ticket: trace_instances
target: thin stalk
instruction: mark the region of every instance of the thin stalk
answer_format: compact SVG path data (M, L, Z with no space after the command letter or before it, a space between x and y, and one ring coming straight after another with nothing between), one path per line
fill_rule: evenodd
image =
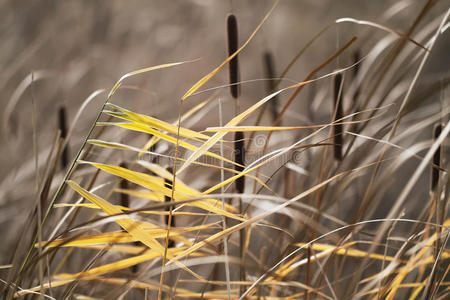
M228 256L228 239L224 237L223 242L224 251L225 259L225 273L227 285L227 290L228 300L232 299L231 298L230 272ZM219 126L223 126L222 103L220 99L219 100ZM223 182L225 179L223 166L224 164L223 160L220 160L221 168L221 181ZM222 216L222 223L223 231L227 230L227 225L226 218L225 216ZM223 152L223 141L221 138L220 143L220 154L223 158L224 153ZM225 199L226 198L222 197L222 209L225 209ZM221 194L225 194L225 188L223 185L221 188Z

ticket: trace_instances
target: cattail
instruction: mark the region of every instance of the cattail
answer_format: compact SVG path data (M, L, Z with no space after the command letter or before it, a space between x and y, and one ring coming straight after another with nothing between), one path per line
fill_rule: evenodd
M237 22L236 18L233 14L229 14L227 18L227 26L228 48L228 55L230 56L238 50L238 33ZM232 97L236 99L239 94L239 88L238 84L239 77L238 56L236 55L229 63L229 74L230 90Z
M229 68L229 79L231 96L235 99L235 113L238 113L239 105L238 106L239 87L238 83L239 77L239 72L238 57L237 55L230 61ZM236 17L231 13L227 18L228 55L230 56L238 50L238 30ZM236 132L234 136L234 146L235 162L238 164L243 165L245 160L245 145L243 132ZM240 230L239 234L240 236L240 255L241 259L240 278L241 281L245 281L246 276L245 275L244 260L245 256L244 252L245 238L245 230ZM237 193L243 193L245 186L245 177L241 176L235 181ZM239 199L239 209L242 214L243 211L242 199ZM235 164L235 170L241 172L244 168ZM241 286L241 293L245 292L245 286Z
M124 193L121 193L120 196L120 204L121 206L129 208L129 195ZM123 190L127 190L128 188L128 181L124 179L123 178L120 182L120 189ZM127 167L126 163L122 162L119 166L123 168L127 168Z
M440 172L439 172L441 156L441 147L439 146L433 156L433 165L431 171L431 190L432 192L436 191L439 182ZM435 124L433 132L434 140L435 140L440 136L442 129L442 125L440 124Z
M272 54L269 52L265 52L264 55L264 62L266 74L266 76L269 80L267 82L267 91L268 93L272 93L274 91L275 87L275 83L273 79L274 77L275 79L275 73ZM278 96L274 96L276 97L273 97L270 103L270 109L272 116L273 121L277 120L278 114Z
M243 132L236 132L234 138L235 160L236 164L243 165L241 166L235 165L235 170L241 172L244 168L242 167L244 165L245 159L245 147L244 136ZM245 181L245 177L243 176L239 177L236 181L236 189L238 193L244 193Z
M342 100L342 93L343 95L342 86L342 76L339 72L334 78L334 102L335 116L334 121L341 119L343 117ZM341 161L342 159L342 155L343 139L342 135L343 127L342 125L334 125L334 156L336 160Z
M67 127L66 110L65 106L61 106L59 109L59 114L58 112L59 118L59 126L60 134L61 138L65 140L67 136ZM63 150L62 151L61 158L61 163L64 170L69 164L69 148L67 143Z
M238 47L238 36L237 19L233 14L229 14L227 18L227 26L228 48L228 54L231 55L237 51ZM239 71L238 60L238 56L236 56L230 61L229 70L229 75L230 91L231 95L235 100L235 106L237 112L237 99L239 95L238 84ZM245 152L244 136L243 132L236 132L234 138L235 162L239 164L243 165L245 158ZM245 177L241 177L236 180L236 188L239 193L243 193L244 189L245 181ZM240 171L244 170L239 166L235 166L235 170Z
M175 218L174 216L170 217L169 215L166 215L165 220L166 224L168 227L172 227L175 226ZM164 179L165 187L171 189L172 187L172 181L168 179ZM175 247L175 243L173 240L169 240L168 247L168 248L172 248ZM167 196L164 197L166 203L170 203L171 201L171 197ZM173 170L170 166L169 168L168 166L167 171L172 174L173 172ZM172 206L168 206L167 209L168 213L169 212L171 211L173 207Z

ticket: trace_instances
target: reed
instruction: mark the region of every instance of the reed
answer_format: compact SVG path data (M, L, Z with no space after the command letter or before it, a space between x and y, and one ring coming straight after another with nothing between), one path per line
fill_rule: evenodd
M333 82L334 84L333 92L334 116L334 122L343 118L343 102L342 104L343 87L342 74L335 74ZM342 161L343 137L343 124L338 124L333 126L333 134L334 152L334 156L337 161Z
M238 49L238 29L237 20L234 14L230 14L227 18L227 33L228 57L235 53ZM233 98L237 99L239 95L239 71L238 54L229 62L229 74L230 92Z
M66 108L65 106L61 106L58 111L58 122L60 133L60 135L61 139L65 141L65 140L67 136L67 125ZM67 168L70 162L69 157L69 144L67 143L65 147L62 149L61 158L61 165L63 169Z

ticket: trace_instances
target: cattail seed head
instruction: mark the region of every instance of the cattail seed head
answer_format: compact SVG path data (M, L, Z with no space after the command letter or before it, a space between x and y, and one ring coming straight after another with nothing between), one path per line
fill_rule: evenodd
M334 76L334 108L336 112L335 116L334 121L341 119L343 117L342 100L342 93L343 95L342 86L342 74L339 73ZM334 156L336 160L341 161L342 159L342 155L343 139L342 135L343 127L342 125L333 125L334 137Z
M242 132L236 132L235 134L234 141L235 161L237 164L244 165L245 161L245 152L244 133ZM237 179L236 180L236 189L238 193L244 193L245 183L245 178L246 177L242 176ZM235 170L241 172L244 168L240 166L236 165L235 166Z
M67 136L67 125L66 110L65 106L61 106L59 109L58 114L58 121L61 139L65 140ZM61 159L61 163L63 168L65 169L69 164L69 154L68 143L62 150Z
M439 181L440 173L438 168L440 167L441 163L441 147L439 146L433 156L433 164L431 172L431 191L435 191L438 185ZM436 140L440 135L442 131L442 124L435 124L434 128L433 133L434 140Z
M230 56L238 50L238 34L237 19L233 14L229 14L227 18L227 28L228 50L228 55ZM238 56L235 56L229 63L229 75L230 91L233 98L237 98L239 95L239 88L238 84L239 79L239 75Z
M264 55L264 62L266 77L270 80L267 80L267 93L271 93L274 91L275 87L275 81L272 79L275 78L275 73L272 54L269 52L265 52ZM270 108L273 121L277 120L278 112L278 96L274 96L276 97L273 97L270 103Z

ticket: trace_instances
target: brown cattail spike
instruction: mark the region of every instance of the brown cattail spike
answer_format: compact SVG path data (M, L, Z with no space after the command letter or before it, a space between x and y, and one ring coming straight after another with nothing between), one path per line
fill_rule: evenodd
M342 86L342 76L339 72L334 78L334 107L336 115L334 121L341 119L343 117L342 100L342 93L343 95ZM339 161L342 160L342 150L343 144L342 129L343 131L342 125L334 125L334 155L335 159Z
M175 226L175 220L174 216L170 217L168 214L165 218L166 225L171 227ZM167 188L172 189L172 180L166 179L164 181L166 189ZM175 247L175 243L173 240L169 240L168 247L168 248L172 248ZM171 201L171 197L169 196L165 196L164 198L166 203L170 203ZM167 171L172 174L173 172L173 170L170 166L169 168L168 166ZM169 205L167 208L167 211L171 211L171 207Z
M59 125L60 135L63 140L65 140L67 136L67 127L66 110L65 106L61 106L59 109L58 117L59 121ZM68 144L67 144L62 151L61 158L61 163L63 168L65 169L69 164L69 151Z
M236 18L233 14L229 14L227 18L227 27L228 49L228 55L230 56L238 50L238 33L237 22ZM230 91L233 98L237 98L239 94L239 88L238 84L239 77L238 56L236 56L229 62L229 75Z
M237 164L244 165L245 159L245 152L244 137L244 133L242 132L236 132L235 135L234 139L235 161ZM238 193L244 193L245 182L245 178L246 177L242 176L237 179L236 180L236 189ZM244 168L240 166L236 165L235 166L235 170L241 172Z
M273 78L275 78L275 73L272 54L269 52L265 52L264 55L264 61L266 76L269 80L267 82L267 91L268 93L272 93L274 91L275 87L275 82ZM276 97L273 97L270 103L272 118L274 122L277 118L278 114L278 96L274 96Z
M441 164L440 159L441 161L441 147L439 146L433 156L433 164L431 172L431 191L435 191L438 185L439 181L440 174L439 169ZM442 125L437 123L434 127L433 135L435 140L439 137L442 131Z

